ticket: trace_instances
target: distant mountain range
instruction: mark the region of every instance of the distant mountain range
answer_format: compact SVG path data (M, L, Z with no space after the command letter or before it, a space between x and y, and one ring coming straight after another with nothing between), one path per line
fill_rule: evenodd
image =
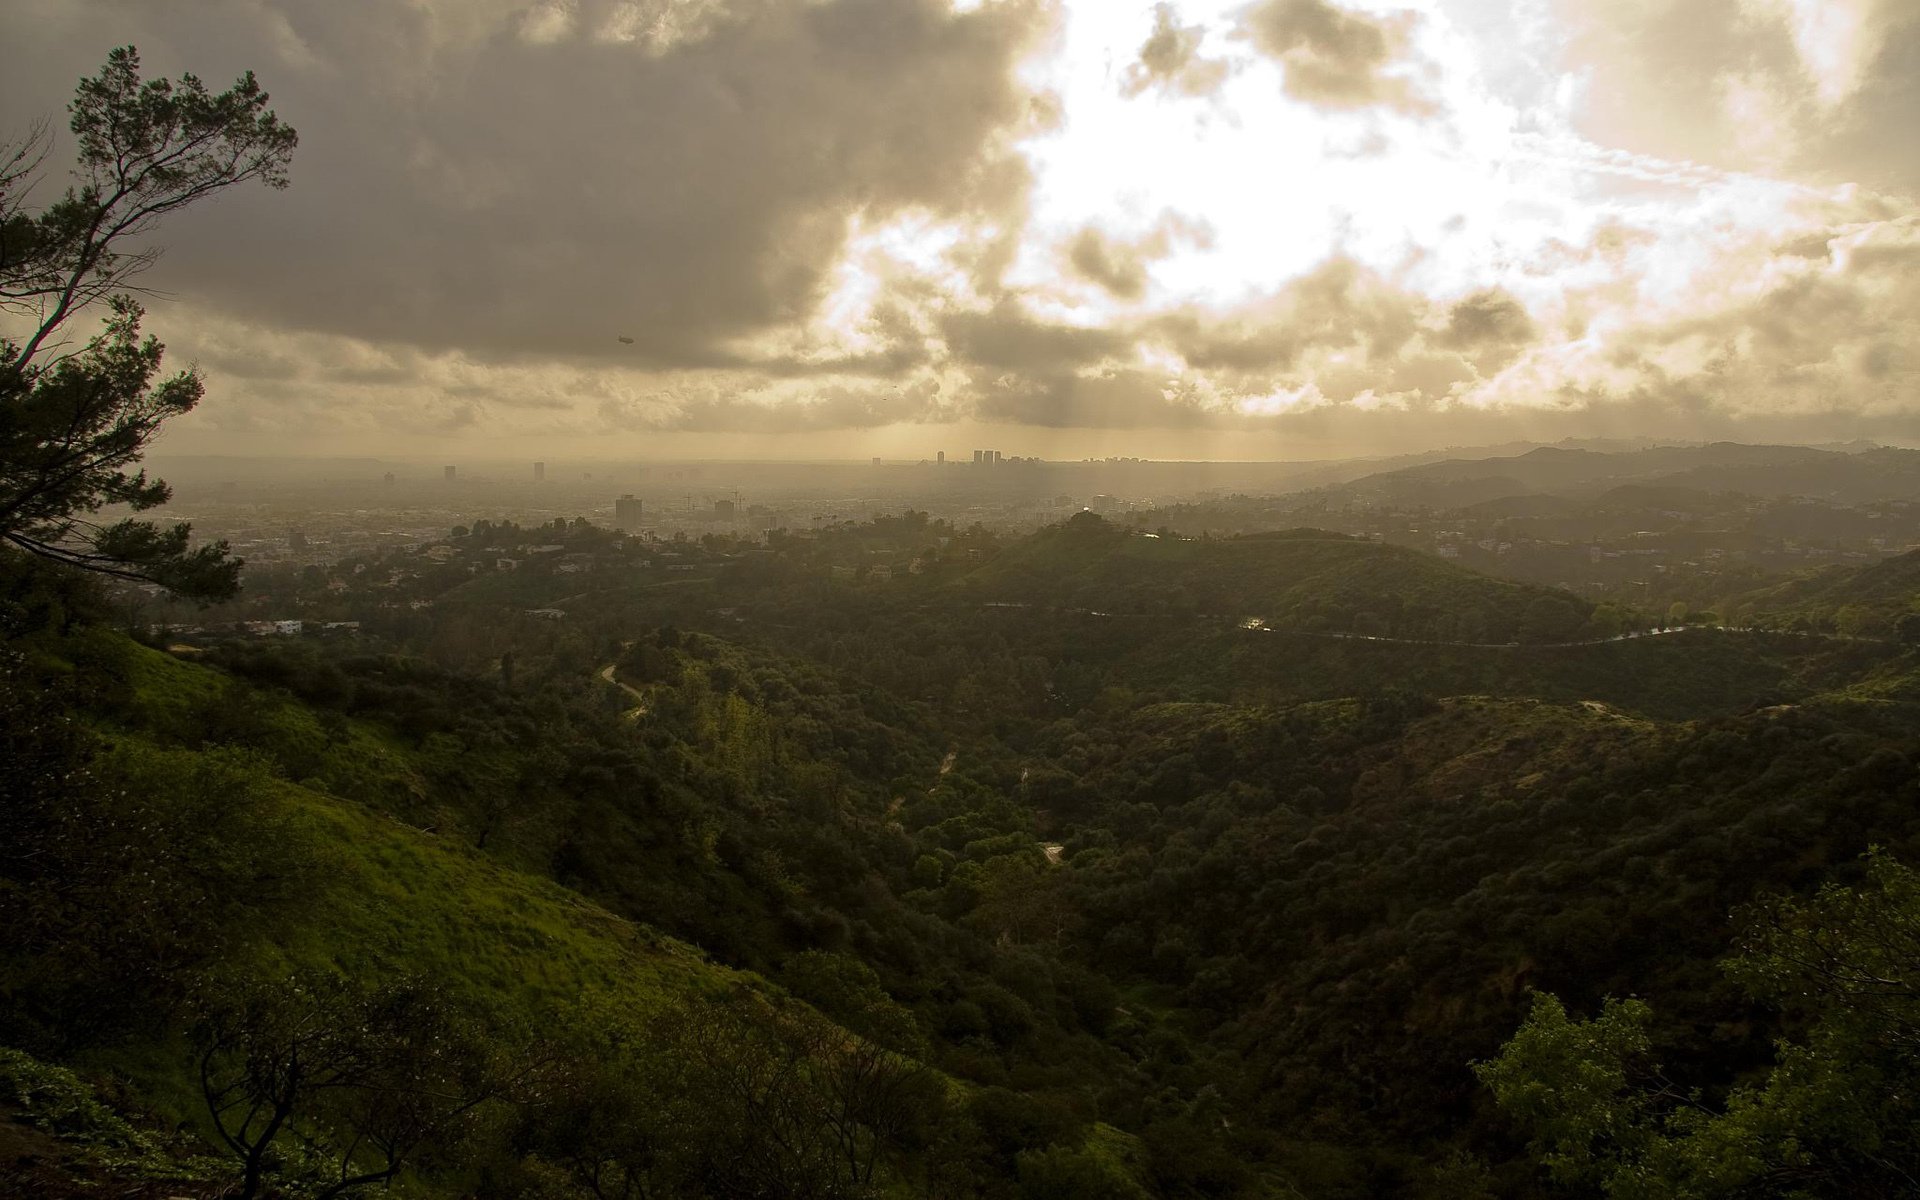
M1698 446L1663 446L1617 452L1544 446L1511 456L1449 459L1371 474L1325 490L1355 501L1444 508L1459 508L1542 495L1592 502L1617 489L1633 487L1642 499L1654 499L1648 489L1680 489L1700 495L1735 493L1760 497L1802 496L1844 503L1920 498L1920 451L1887 448L1835 449L1794 446L1759 446L1725 442Z

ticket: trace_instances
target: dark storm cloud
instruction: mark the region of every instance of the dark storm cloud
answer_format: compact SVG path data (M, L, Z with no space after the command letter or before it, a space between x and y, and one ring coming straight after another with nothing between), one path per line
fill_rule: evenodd
M1052 13L1038 0L954 14L943 0L737 0L729 4L308 3L282 7L214 1L115 11L112 38L140 43L152 75L188 66L215 80L251 65L303 138L287 193L227 197L170 225L165 287L256 321L490 356L605 360L619 366L730 366L746 360L734 340L809 315L856 211L877 219L909 205L943 215L1002 212L1019 203L1026 182L1002 135L1029 118L1029 98L1012 68ZM50 65L33 85L41 109L55 109L106 51L99 33L74 24L34 57ZM1 92L17 104L26 84L17 80Z
M1217 422L1218 416L1200 403L1190 386L1164 373L1129 369L1111 369L1088 374L1004 375L977 380L968 395L977 420L1052 428L1200 428Z
M1434 340L1437 346L1461 352L1484 374L1492 374L1510 363L1525 346L1537 338L1537 330L1525 306L1507 292L1495 287L1478 291L1455 303L1449 310L1446 325Z
M1350 11L1323 0L1264 0L1244 14L1244 28L1256 47L1282 65L1285 91L1296 98L1323 107L1341 109L1380 107L1418 115L1434 112L1433 101L1424 95L1409 70L1418 67L1410 46L1416 15L1407 13L1384 17Z
M1122 300L1139 300L1144 296L1148 281L1147 262L1165 257L1178 246L1211 247L1213 232L1206 224L1171 211L1163 214L1150 232L1134 240L1119 239L1094 226L1081 230L1066 246L1066 262L1072 272Z
M1524 306L1509 294L1499 289L1485 289L1471 295L1452 306L1441 342L1448 346L1478 347L1490 344L1515 344L1530 340L1534 333L1533 325Z
M943 331L950 354L962 362L994 369L1025 371L1052 371L1095 363L1129 349L1131 342L1125 333L1109 328L1071 326L1039 320L1026 313L1016 300L1003 300L987 313L958 313L944 319Z
M1149 331L1155 339L1180 355L1191 368L1256 372L1293 368L1309 350L1355 348L1372 357L1391 358L1415 335L1428 303L1424 297L1401 289L1349 258L1334 258L1284 287L1264 301L1224 314L1195 310L1171 313L1152 322Z
M1230 64L1224 60L1203 58L1199 52L1205 32L1204 25L1180 26L1176 6L1166 3L1156 4L1153 31L1140 48L1137 58L1124 73L1121 91L1126 97L1135 97L1149 90L1161 90L1169 93L1193 97L1210 95L1218 89L1230 72Z
M1075 272L1121 299L1138 299L1144 294L1147 281L1146 266L1137 248L1118 242L1095 228L1087 228L1076 236L1068 245L1068 261Z

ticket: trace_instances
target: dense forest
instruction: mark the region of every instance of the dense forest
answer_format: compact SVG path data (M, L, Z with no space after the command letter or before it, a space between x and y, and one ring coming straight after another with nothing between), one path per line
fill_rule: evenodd
M46 1194L146 1185L156 1194L341 1195L388 1184L422 1196L1199 1196L1892 1195L1915 1165L1908 1079L1919 823L1914 654L1898 641L1698 628L1627 638L1644 620L1374 543L1306 531L1224 540L1153 537L1083 516L1023 540L968 533L910 514L803 536L635 553L586 524L541 533L617 557L592 577L442 570L430 610L369 608L357 629L309 638L127 637L92 584L7 559L4 862L0 1093L22 1180ZM265 585L338 602L325 573ZM1881 595L1878 567L1814 593ZM451 545L514 541L511 526L463 528ZM660 578L667 552L696 568ZM563 619L524 615L565 598Z

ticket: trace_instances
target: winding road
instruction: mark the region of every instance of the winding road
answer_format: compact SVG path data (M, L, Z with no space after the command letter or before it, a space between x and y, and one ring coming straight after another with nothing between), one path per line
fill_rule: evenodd
M635 707L622 714L627 720L636 720L647 713L647 697L640 690L617 679L615 675L616 664L609 663L598 672L598 677L606 683L620 689L629 695L635 702Z

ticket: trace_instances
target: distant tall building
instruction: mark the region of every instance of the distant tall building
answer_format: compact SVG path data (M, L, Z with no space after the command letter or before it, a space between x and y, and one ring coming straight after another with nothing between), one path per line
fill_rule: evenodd
M456 477L456 467L452 465L448 465L443 468L443 479L449 482L454 481Z
M878 455L871 458L871 465L876 466L881 465L881 459Z
M714 503L714 514L717 519L731 520L735 515L735 503L731 500L719 500Z
M946 456L943 450L936 453L936 463L943 464L946 462Z
M390 472L384 473L383 481L385 485L390 486L395 485L396 479L395 473Z
M972 460L975 465L979 465L986 461L986 456L987 452L976 448L972 453Z
M628 493L617 499L615 507L615 525L618 529L630 532L638 530L642 524L643 501Z
M536 482L544 481L546 474L546 464L542 461L537 461L533 463L533 477Z
M991 463L998 464L1002 462L1002 454L997 450L989 451L991 458Z

